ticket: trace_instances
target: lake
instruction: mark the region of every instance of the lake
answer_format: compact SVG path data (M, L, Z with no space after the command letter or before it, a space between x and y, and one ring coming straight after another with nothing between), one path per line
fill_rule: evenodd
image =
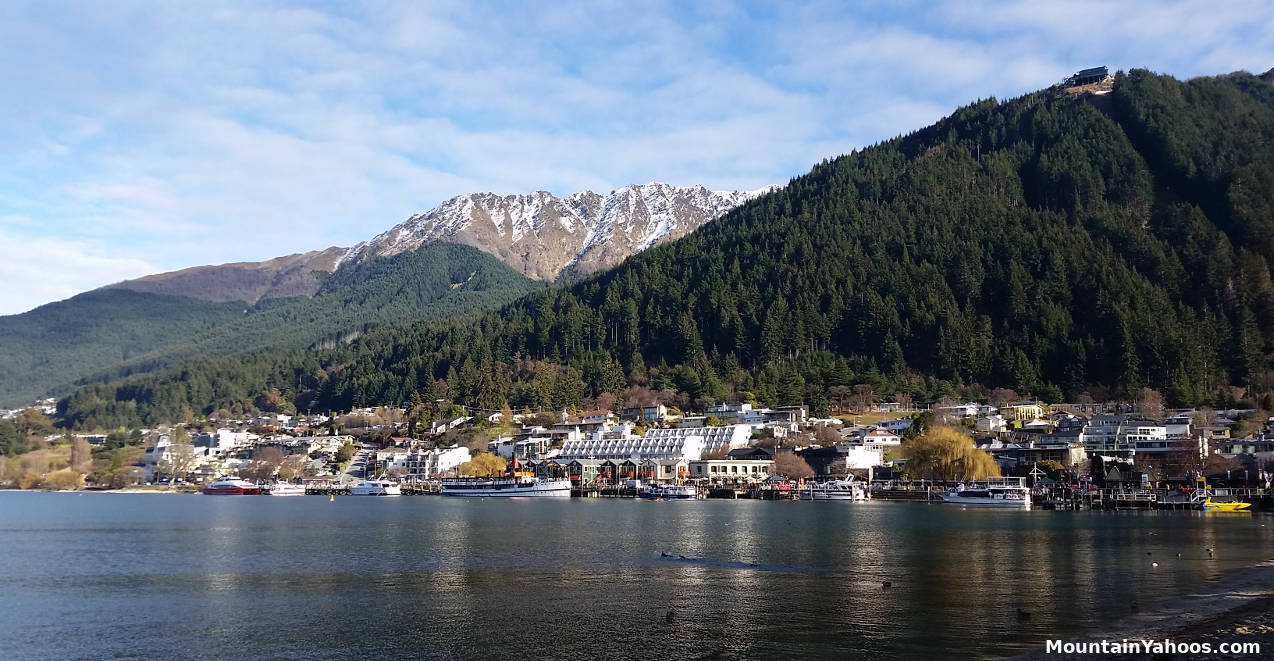
M0 506L0 659L207 658L353 659L588 658L761 659L859 655L922 658L941 650L960 658L995 658L1042 647L1043 639L1095 630L1129 614L1134 600L1144 609L1187 593L1203 583L1272 557L1274 516L1171 512L993 511L908 503L491 499L227 496L3 492ZM1018 619L1017 608L1033 613L1028 622Z

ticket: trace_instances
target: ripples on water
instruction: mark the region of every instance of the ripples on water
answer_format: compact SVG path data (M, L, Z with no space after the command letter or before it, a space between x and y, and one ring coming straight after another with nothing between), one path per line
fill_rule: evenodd
M2 493L0 511L0 658L408 658L697 658L750 659L870 655L920 659L938 650L963 658L991 658L1038 647L1049 636L1073 636L1129 614L1134 599L1145 606L1176 597L1205 581L1268 558L1274 519L1265 515L1220 516L1180 512L1011 512L899 503L583 500L480 500L431 498L298 498ZM1033 613L1029 622L1016 618L1018 607Z

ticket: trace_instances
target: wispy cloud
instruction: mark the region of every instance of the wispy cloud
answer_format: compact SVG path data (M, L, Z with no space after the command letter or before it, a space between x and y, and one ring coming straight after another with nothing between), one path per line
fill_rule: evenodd
M976 97L1016 95L1051 83L1082 65L1142 66L1184 77L1274 66L1274 9L1261 2L1051 2L673 3L397 3L372 1L339 6L224 2L200 4L137 2L0 4L0 154L0 234L6 249L45 255L58 246L88 265L72 280L58 280L33 259L8 265L0 282L0 315L146 271L251 259L356 242L455 194L475 190L572 192L653 180L743 189L786 180L821 160L922 126Z

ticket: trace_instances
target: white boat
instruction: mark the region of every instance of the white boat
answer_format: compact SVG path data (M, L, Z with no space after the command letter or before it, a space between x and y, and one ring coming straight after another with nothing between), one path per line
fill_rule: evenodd
M351 495L392 496L397 496L401 495L401 487L396 483L386 480L365 480L358 485L351 488Z
M695 487L691 485L670 485L648 484L639 491L639 497L653 500L657 499L661 500L674 499L695 499L698 495Z
M532 473L514 473L513 475L494 477L446 478L441 481L441 496L478 497L570 497L571 483L569 479L544 479L535 477Z
M306 494L306 489L304 485L281 482L276 482L262 487L263 492L272 496L294 496Z
M869 498L868 491L864 483L850 477L845 479L841 479L818 483L807 483L804 488L800 490L799 495L801 500L830 500L863 501Z
M662 497L665 499L695 499L698 495L695 487L691 485L667 485L662 488Z
M255 495L260 493L260 487L254 483L242 479L226 477L214 481L206 485L203 490L203 494L214 495Z
M941 494L944 502L961 505L1027 509L1031 507L1031 494L1025 483L1025 478L1017 477L993 478L983 481L974 482L967 486L962 484L954 490Z

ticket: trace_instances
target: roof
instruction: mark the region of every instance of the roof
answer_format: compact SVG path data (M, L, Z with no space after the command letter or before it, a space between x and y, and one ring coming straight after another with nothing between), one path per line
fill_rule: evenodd
M1096 76L1103 76L1108 75L1108 70L1106 66L1101 66L1097 67L1091 68L1081 70L1075 73L1073 77L1078 78L1082 78Z

